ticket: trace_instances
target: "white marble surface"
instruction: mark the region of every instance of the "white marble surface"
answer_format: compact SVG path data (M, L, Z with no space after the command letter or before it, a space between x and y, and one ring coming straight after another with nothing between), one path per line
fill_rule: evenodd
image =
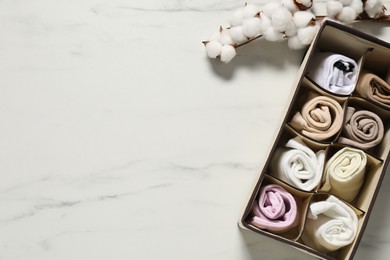
M149 1L121 0L106 1L98 0L1 0L0 5L0 215L0 260L92 259L313 259L292 248L263 236L238 230L236 223L274 132L304 52L289 51L284 43L272 44L260 41L241 49L237 58L228 65L212 62L206 59L201 41L227 20L230 10L242 5L245 1L205 0L198 1L184 0ZM390 254L390 209L386 197L390 190L390 176L384 182L356 259L383 259ZM379 25L366 24L358 27L390 42L390 29Z

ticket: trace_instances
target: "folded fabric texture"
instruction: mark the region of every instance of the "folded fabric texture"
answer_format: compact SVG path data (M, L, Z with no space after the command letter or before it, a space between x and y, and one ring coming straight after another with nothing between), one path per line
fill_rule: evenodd
M261 188L259 198L257 202L256 200L252 209L253 218L250 222L254 225L262 229L268 230L276 233L280 233L285 232L294 227L298 225L298 214L296 201L292 195L280 186L275 184L270 184Z
M354 211L345 203L333 196L329 196L327 200L324 201L314 202L310 204L305 227L302 236L303 242L310 247L324 253L332 252L350 244L353 242L357 234L358 224L358 218Z
M382 121L379 116L374 113L370 111L364 110L357 110L352 107L347 107L346 112L346 119L344 127L342 136L339 138L339 142L345 144L349 145L354 146L361 149L368 149L374 147L382 141L384 134L384 126Z
M328 161L325 168L325 182L322 189L347 201L350 202L355 198L363 184L365 176L365 170L367 162L367 156L363 151L355 148L345 147L332 156Z
M356 92L361 96L369 100L374 103L385 107L385 108L390 110L390 84L385 81L376 75L368 72L364 72L360 77L356 87Z
M356 85L357 75L357 63L352 59L343 55L326 52L318 52L313 55L309 67L308 76L321 87L333 93L346 95L351 94L354 90Z
M297 112L292 119L290 123L292 127L299 131L303 134L307 136L316 140L325 140L333 136L341 129L343 120L343 110L340 104L336 101L328 97L324 96L318 96L311 98L311 96L301 109L301 112Z
M275 153L270 164L271 174L276 177L292 185L293 186L305 191L311 191L321 182L325 156L325 151L321 150L315 153L298 137L295 138L289 140L283 148L279 148Z

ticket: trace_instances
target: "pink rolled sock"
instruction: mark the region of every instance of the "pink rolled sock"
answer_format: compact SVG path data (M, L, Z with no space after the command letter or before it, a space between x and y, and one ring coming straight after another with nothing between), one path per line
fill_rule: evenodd
M276 233L280 233L285 232L294 227L298 225L298 220L297 205L295 200L293 196L288 192L284 189L278 185L274 184L270 184L261 188L260 193L259 200L255 201L254 205L252 209L253 218L250 222L254 225L262 229L265 229Z

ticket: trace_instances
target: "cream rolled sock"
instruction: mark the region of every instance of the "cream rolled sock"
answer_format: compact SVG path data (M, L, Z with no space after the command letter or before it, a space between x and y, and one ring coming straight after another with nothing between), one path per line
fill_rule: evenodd
M322 188L322 190L326 191L343 199L349 202L353 201L353 200L359 192L365 178L365 170L367 162L367 155L361 150L348 147L345 147L332 156L328 161L325 167L325 182Z
M358 218L354 211L345 203L333 196L329 196L327 200L312 203L309 207L308 215L306 220L306 224L302 235L302 239L306 245L321 252L326 253L337 250L352 243L356 237L358 226Z
M290 184L295 187L305 191L311 191L321 182L325 156L325 151L321 150L315 153L298 137L295 138L290 139L283 148L279 148L275 153L270 165L271 173L274 176Z

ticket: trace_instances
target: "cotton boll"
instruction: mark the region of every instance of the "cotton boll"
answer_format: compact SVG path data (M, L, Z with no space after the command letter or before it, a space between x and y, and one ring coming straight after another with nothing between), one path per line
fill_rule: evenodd
M244 8L240 8L236 10L235 10L229 20L229 24L232 26L237 26L242 24L244 19Z
M271 41L281 41L285 39L283 34L276 30L272 27L271 27L267 29L263 34L266 40Z
M230 33L229 33L228 29L223 29L223 30L220 35L219 40L219 42L223 45L229 44L232 45L234 44L234 42L232 38Z
M305 6L306 7L311 7L312 3L312 0L299 0L296 2L298 2Z
M270 26L271 28L271 19L263 13L260 15L261 25L262 31L264 31L268 29Z
M381 8L382 2L381 0L367 0L365 3L365 8L374 9L379 9L380 6Z
M291 22L292 15L290 11L285 7L282 6L276 10L271 17L271 23L274 29L280 32L284 32L289 24L290 20Z
M297 33L297 35L300 41L303 45L309 45L313 40L320 27L319 24L317 24L313 26L308 26L304 28L300 28Z
M231 61L236 55L236 51L234 47L230 45L223 45L221 51L220 56L220 60L223 62L227 63Z
M291 20L284 33L285 33L286 36L290 37L296 35L297 31L297 29L295 23Z
M380 0L367 0L364 5L364 9L367 14L370 18L376 18L378 14L382 11L382 1Z
M289 37L288 40L288 45L290 49L292 49L296 50L305 48L307 45L302 44L297 35L296 35L292 37Z
M244 8L244 13L243 11L244 18L249 18L254 17L260 12L260 8L256 6L251 4L247 4Z
M242 27L242 31L245 36L249 38L252 38L257 36L261 34L262 28L262 26L260 18L256 17L252 17L254 18L249 18L244 20Z
M307 26L314 18L315 20L315 15L312 13L308 11L299 11L293 14L293 20L295 24L298 28L303 28Z
M355 20L358 14L356 12L352 7L347 6L342 9L342 10L337 16L336 18L341 21L343 22L347 22L347 23L351 22Z
M339 1L331 0L327 2L327 15L331 17L335 17L336 16L342 11L343 7L343 6Z
M298 6L295 4L294 0L282 0L281 3L284 6L292 13L294 13L299 10Z
M267 4L263 6L263 10L262 10L265 15L270 18L271 16L272 18L273 13L282 6L280 5L282 4L275 2L271 2L267 3Z
M220 42L214 41L210 41L205 44L206 49L206 52L208 57L213 58L218 58L216 57L220 56L222 49L222 44Z
M339 0L341 4L342 2L343 6L347 6L351 4L350 3L353 1L351 0Z
M214 41L209 41L206 45L206 52L209 58L215 58L221 55L222 48L222 44L220 42Z
M214 33L207 39L210 41L219 41L220 37L220 33L221 34L219 31Z
M353 8L357 14L359 14L363 12L363 2L360 0L352 0L351 4L349 6Z
M242 27L243 26L235 26L228 29L231 37L235 43L239 43L243 42L247 40L247 37L243 34Z

